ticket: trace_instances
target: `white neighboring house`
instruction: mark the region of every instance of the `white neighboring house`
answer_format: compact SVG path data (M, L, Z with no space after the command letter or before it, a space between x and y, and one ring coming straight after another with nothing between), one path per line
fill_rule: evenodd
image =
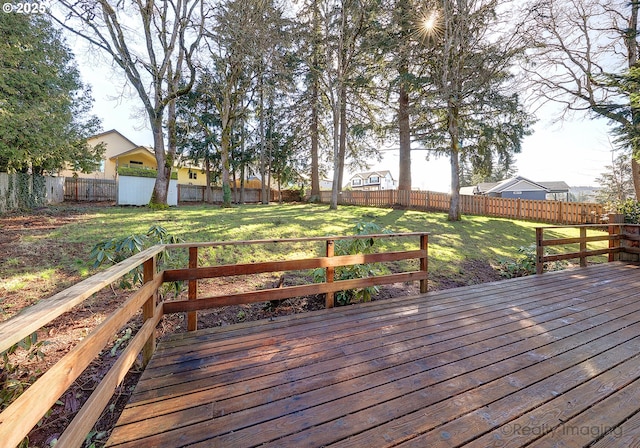
M347 187L353 190L373 191L380 190L391 190L396 188L396 182L393 178L390 171L386 170L378 171L358 173L351 178Z

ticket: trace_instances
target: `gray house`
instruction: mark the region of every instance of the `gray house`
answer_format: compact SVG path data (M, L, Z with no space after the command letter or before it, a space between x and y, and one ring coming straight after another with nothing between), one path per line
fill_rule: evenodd
M564 181L550 182L535 182L521 176L517 176L497 183L481 183L473 187L467 187L461 190L461 194L468 194L485 195L493 197L529 199L538 200L552 199L557 200L568 200L569 187Z

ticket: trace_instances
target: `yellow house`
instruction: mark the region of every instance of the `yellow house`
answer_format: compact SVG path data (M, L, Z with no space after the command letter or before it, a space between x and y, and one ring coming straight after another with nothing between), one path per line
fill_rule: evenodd
M154 170L158 169L153 149L136 144L114 129L89 138L88 143L93 146L100 144L105 144L105 152L99 170L91 173L75 173L79 178L111 179L116 180L118 169L122 167ZM202 168L188 163L177 167L178 179L178 184L206 185L206 176ZM74 172L70 170L63 170L60 175L66 177L74 176Z

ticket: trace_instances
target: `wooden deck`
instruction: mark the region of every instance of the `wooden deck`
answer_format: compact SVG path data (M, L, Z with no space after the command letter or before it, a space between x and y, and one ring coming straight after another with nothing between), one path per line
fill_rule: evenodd
M430 293L422 296L389 300L278 319L174 335L160 343L109 441L109 446L162 447L194 446L209 447L311 447L330 446L353 447L526 446L619 447L640 446L640 266L612 263L562 272Z

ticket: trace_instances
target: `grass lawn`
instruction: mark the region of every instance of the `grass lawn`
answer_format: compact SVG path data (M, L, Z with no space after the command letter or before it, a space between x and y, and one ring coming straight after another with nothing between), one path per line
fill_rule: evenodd
M145 208L117 207L82 207L64 206L42 210L37 232L25 227L11 243L11 250L0 258L0 295L2 308L11 307L9 296L27 295L30 303L48 296L92 274L89 253L96 242L145 232L153 225L160 225L170 233L188 242L287 238L351 234L356 222L374 222L388 230L396 232L431 231L429 246L429 269L433 279L464 275L469 262L480 260L495 267L502 258L520 258L519 247L534 245L536 223L466 215L461 222L447 222L445 213L427 213L415 211L343 206L333 212L325 205L303 204L287 205L248 205L225 209L214 206L188 206L157 212ZM323 253L321 247L264 245L241 248L212 250L204 256L206 261L216 263L243 262L277 258L293 258ZM547 233L551 235L578 236L576 229L562 229ZM7 219L0 218L0 229L9 226ZM60 224L59 215L66 217ZM51 221L50 229L46 226L47 220ZM401 244L398 239L389 244Z

